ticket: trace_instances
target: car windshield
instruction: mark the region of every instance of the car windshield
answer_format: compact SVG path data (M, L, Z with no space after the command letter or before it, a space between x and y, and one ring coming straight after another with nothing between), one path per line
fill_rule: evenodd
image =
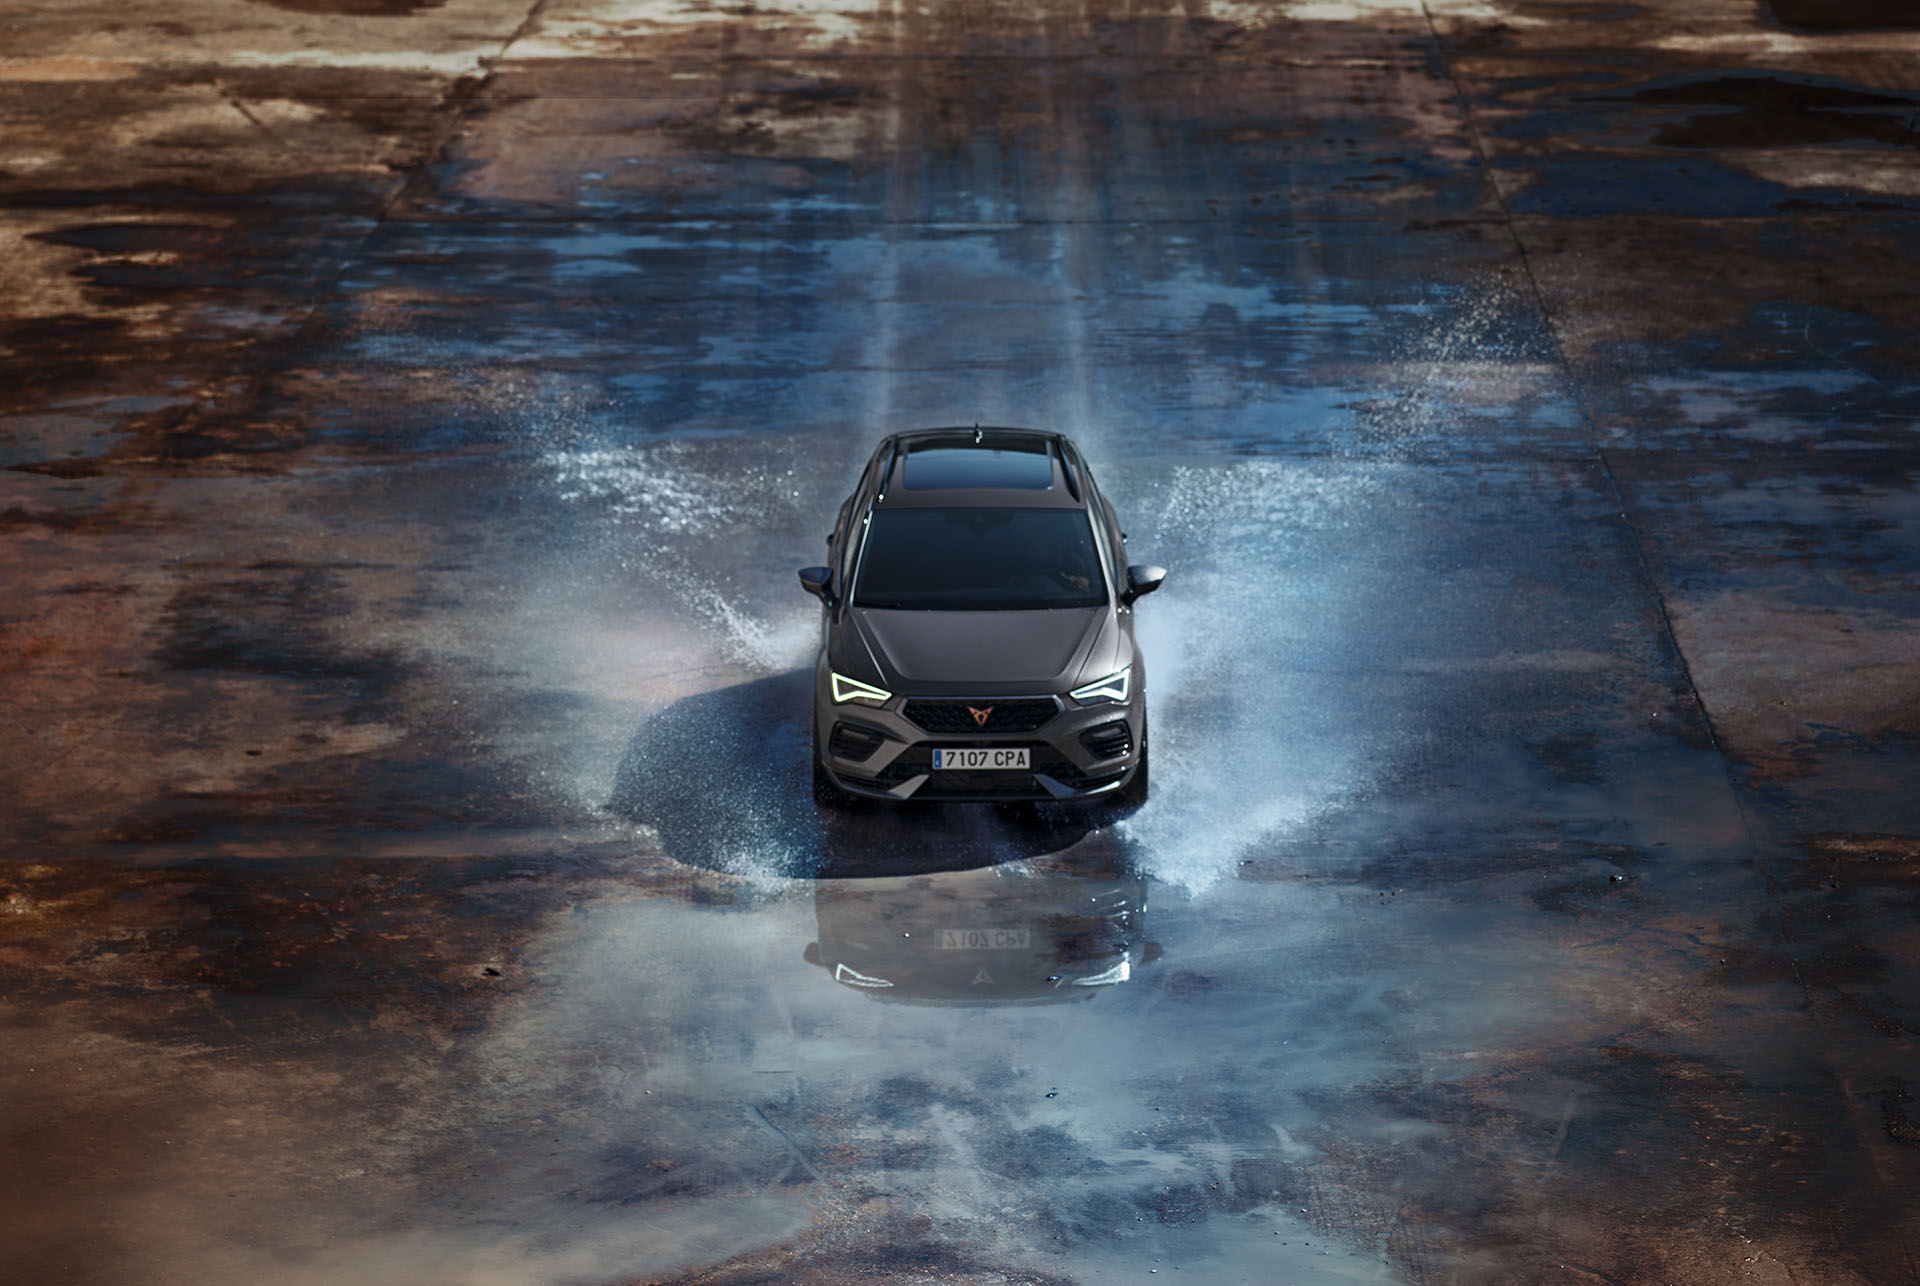
M1017 610L1100 606L1107 600L1087 515L1076 509L952 507L881 510L872 514L852 602L855 607L933 610Z

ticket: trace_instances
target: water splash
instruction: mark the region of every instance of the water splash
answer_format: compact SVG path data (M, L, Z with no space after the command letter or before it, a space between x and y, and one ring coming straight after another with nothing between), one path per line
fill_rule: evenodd
M1304 830L1366 788L1371 757L1357 709L1363 703L1344 625L1361 617L1370 577L1349 560L1347 532L1395 503L1384 471L1316 462L1242 461L1224 468L1178 467L1160 487L1157 519L1142 545L1174 569L1166 589L1141 605L1137 627L1149 662L1154 782L1151 799L1123 828L1144 868L1163 881L1197 892L1232 873L1250 849Z
M689 467L694 453L684 442L655 445L551 450L541 459L563 501L598 503L609 515L657 533L686 533L715 527L727 516L742 488L730 488L726 500L714 480Z

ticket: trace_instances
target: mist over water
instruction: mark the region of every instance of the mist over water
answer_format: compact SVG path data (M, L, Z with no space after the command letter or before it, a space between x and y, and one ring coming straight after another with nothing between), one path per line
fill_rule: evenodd
M1300 835L1368 791L1377 759L1363 711L1374 684L1356 627L1378 609L1379 581L1359 555L1369 529L1398 504L1393 462L1320 455L1271 459L1218 455L1203 438L1170 449L1104 425L1098 405L1122 395L1085 371L1062 371L1030 416L995 417L1062 428L1083 444L1130 533L1129 560L1168 566L1166 587L1139 604L1135 622L1147 660L1153 783L1150 801L1117 828L1139 870L1194 893L1230 875L1254 849ZM759 880L810 876L834 856L808 790L810 668L818 637L818 607L794 584L793 569L820 558L822 536L860 463L887 425L784 438L760 435L555 444L540 457L552 493L584 527L572 562L540 598L550 614L623 618L612 647L659 648L656 666L640 653L577 659L571 671L621 677L620 708L628 713L615 743L582 758L577 791L657 830L665 807L682 856ZM994 840L961 820L980 809L942 808L920 819L920 842L992 850ZM1064 327L1070 365L1092 366L1085 324ZM878 372L867 380L871 411L894 404ZM555 630L551 646L561 652L586 646L586 634ZM1080 306L1063 297L1057 310L1077 316Z
M966 237L919 247L910 263L889 235L843 243L831 259L832 280L857 284L860 324L845 333L860 358L838 389L844 422L782 434L770 430L619 442L616 430L556 444L542 458L553 491L594 528L587 561L616 569L640 637L678 641L630 719L611 791L614 812L652 826L669 796L703 799L704 816L678 833L702 863L773 879L816 872L837 837L823 830L807 786L809 688L802 679L818 641L818 606L794 585L793 570L821 558L821 537L871 447L888 431L975 420L1061 429L1083 446L1130 534L1129 560L1167 566L1166 586L1137 607L1136 626L1147 661L1153 785L1148 804L1116 825L1139 870L1192 892L1228 878L1253 849L1301 835L1368 792L1380 758L1363 709L1376 688L1360 627L1379 610L1382 580L1355 552L1398 499L1390 458L1299 453L1301 424L1274 425L1265 414L1293 385L1196 351L1184 391L1160 387L1170 372L1114 368L1103 354L1109 322L1088 310L1116 265L1085 226L1069 220L1040 235L1046 246L1038 274L1013 274L996 241ZM1305 326L1300 309L1353 310L1337 301L1290 305L1266 288L1184 277L1151 302L1139 325L1175 329L1221 308L1247 321ZM1350 410L1337 388L1303 412L1334 435L1364 429L1400 442L1418 439L1428 410L1417 395ZM991 835L964 820L987 809L933 809L920 819L921 843L992 849ZM1412 307L1393 341L1449 365L1457 335ZM574 565L582 615L608 609L586 600L608 576ZM1464 310L1475 339L1498 322L1499 308ZM604 754L583 770L583 794L605 781ZM1271 430L1281 458L1243 454ZM1038 346L1029 354L1008 349L1023 334Z

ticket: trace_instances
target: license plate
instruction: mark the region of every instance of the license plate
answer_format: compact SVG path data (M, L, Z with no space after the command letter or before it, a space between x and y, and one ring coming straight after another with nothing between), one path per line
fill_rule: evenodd
M935 748L932 753L932 766L934 770L1029 770L1029 749L1025 747L1008 748Z
M940 929L939 934L939 949L974 950L997 950L1026 949L1030 946L1030 931L1026 929Z

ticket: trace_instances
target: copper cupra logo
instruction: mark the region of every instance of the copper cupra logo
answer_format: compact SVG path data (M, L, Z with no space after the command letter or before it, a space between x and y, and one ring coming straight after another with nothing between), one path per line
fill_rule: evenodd
M969 706L967 707L977 726L984 727L992 713L993 707L977 708Z

